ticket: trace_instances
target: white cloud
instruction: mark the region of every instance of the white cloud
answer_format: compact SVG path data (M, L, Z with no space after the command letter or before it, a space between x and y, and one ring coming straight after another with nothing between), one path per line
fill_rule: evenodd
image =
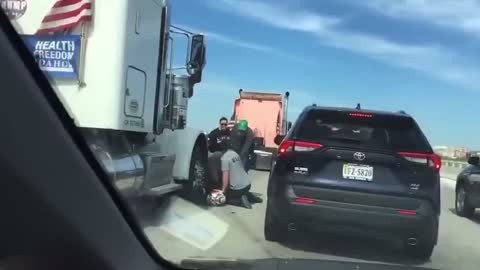
M204 31L197 29L193 27L181 25L175 25L184 29L188 29L191 31L204 34L206 37L206 42L213 41L219 42L227 45L242 48L273 55L289 59L295 61L306 63L310 61L307 60L292 54L277 49L273 47L261 44L243 40L235 38L216 32L208 31Z
M244 48L257 51L271 53L275 51L277 51L271 47L263 45L256 44L251 42L234 39L224 35L218 33L210 32L204 32L204 33L209 40L213 40L230 45Z
M433 45L414 45L398 43L391 41L379 36L345 30L341 28L343 19L326 16L309 11L279 4L274 4L249 0L217 0L208 2L212 7L226 11L245 17L253 19L276 28L310 33L323 45L342 49L385 62L389 64L422 72L436 78L468 88L473 88L480 85L476 70L465 67L461 64L461 60L454 52L442 47ZM411 0L424 2L429 0ZM368 0L372 2L376 0Z
M277 51L272 47L268 46L246 41L241 40L229 37L225 35L219 33L208 31L204 31L200 29L191 26L175 24L175 26L183 29L187 29L190 31L197 33L201 33L205 35L207 43L211 40L238 47L244 48L257 51L264 52L270 52Z
M379 13L396 18L413 19L422 21L463 31L480 37L480 1L476 0L363 0L361 1L355 1L355 4L364 5L374 10Z
M323 16L302 10L291 10L289 6L282 6L281 3L277 3L273 4L266 2L247 0L211 0L207 2L211 7L235 13L239 15L252 18L272 26L290 30L315 33L322 32L326 29L341 22L339 18Z

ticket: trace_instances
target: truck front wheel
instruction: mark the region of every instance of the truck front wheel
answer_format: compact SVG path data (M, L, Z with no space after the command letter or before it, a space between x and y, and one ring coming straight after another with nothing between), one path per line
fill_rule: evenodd
M207 164L207 160L203 152L201 147L197 144L194 148L191 158L190 162L189 173L189 179L185 185L184 192L187 198L195 202L205 202L206 197L207 193L206 188Z

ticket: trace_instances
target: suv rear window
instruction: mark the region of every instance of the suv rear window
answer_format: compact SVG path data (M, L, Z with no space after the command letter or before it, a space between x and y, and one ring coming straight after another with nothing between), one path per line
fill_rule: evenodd
M412 118L404 116L374 114L370 117L365 117L351 116L350 112L328 111L322 111L310 111L303 120L296 132L296 137L301 140L321 143L325 145L354 146L391 150L395 151L428 152L432 151L430 146L425 137Z

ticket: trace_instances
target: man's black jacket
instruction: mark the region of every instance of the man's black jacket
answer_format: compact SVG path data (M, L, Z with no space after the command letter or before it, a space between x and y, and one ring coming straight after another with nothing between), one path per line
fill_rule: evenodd
M227 145L223 143L224 141L229 139L230 137L230 132L228 129L224 130L219 130L221 129L217 128L215 129L209 133L208 138L208 150L211 152L216 152L225 150L221 148L223 144L223 146Z

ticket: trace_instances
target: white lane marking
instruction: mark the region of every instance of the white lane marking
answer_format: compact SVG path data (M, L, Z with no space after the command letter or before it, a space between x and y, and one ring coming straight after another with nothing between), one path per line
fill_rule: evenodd
M160 229L180 239L193 246L202 250L210 249L212 246L223 238L228 230L229 225L211 213L181 198L176 197L172 197L170 202L166 210L162 215Z
M445 178L441 177L441 182L442 186L445 186L452 189L455 189L456 181L452 180L448 178Z

